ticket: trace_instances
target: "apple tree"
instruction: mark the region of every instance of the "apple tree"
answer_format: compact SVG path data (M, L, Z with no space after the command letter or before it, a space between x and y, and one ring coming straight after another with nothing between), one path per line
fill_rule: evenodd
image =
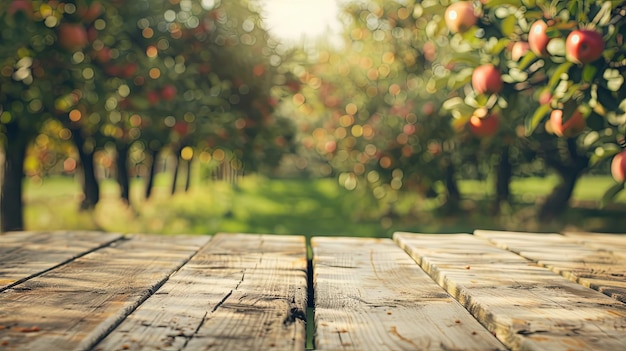
M540 217L546 219L553 217L566 207L577 179L587 170L616 154L623 143L626 127L626 98L624 84L626 73L624 42L626 6L620 1L585 1L561 2L534 0L495 0L478 2L460 1L445 4L446 9L442 20L450 32L449 39L457 53L447 59L455 65L454 73L446 79L458 83L458 95L448 100L445 105L454 115L454 125L474 130L480 126L492 134L495 143L523 143L561 176L562 180L540 209ZM606 194L611 196L624 187L621 182ZM494 122L493 116L498 116L499 122Z
M116 168L124 199L128 200L128 153L134 145L139 150L149 150L154 161L158 150L171 147L179 160L182 148L186 148L185 159L191 161L193 148L212 150L220 148L234 152L243 161L265 157L256 163L249 161L250 167L275 164L289 145L292 128L284 119L273 115L275 88L285 82L280 80L282 58L275 51L254 7L246 1L170 1L142 0L127 2L116 0L73 0L63 1L13 0L0 3L0 13L6 25L1 34L3 43L0 53L0 98L3 147L6 157L2 191L2 230L23 229L21 190L26 147L46 120L53 118L65 125L61 132L74 139L81 161L84 178L85 207L93 207L98 201L99 189L93 166L96 151L111 144L117 152Z
M23 164L27 146L37 134L39 129L46 120L53 118L66 107L66 102L75 99L93 77L93 72L86 63L83 55L78 52L88 44L89 36L78 15L68 20L64 20L64 13L75 14L77 10L77 3L63 3L25 0L13 0L0 3L0 12L5 24L2 33L2 47L0 51L0 103L2 114L0 119L4 140L3 147L6 159L2 184L2 199L1 218L3 231L23 229L22 196ZM67 99L59 100L64 95Z
M299 75L302 92L294 96L293 103L303 115L301 129L304 133L301 141L304 151L319 156L324 165L320 169L338 177L339 183L350 190L363 191L387 214L393 215L395 202L405 189L426 196L441 196L442 203L456 203L460 196L456 182L454 163L452 159L457 143L449 138L455 135L440 107L448 93L436 85L433 78L443 74L448 68L436 62L436 57L448 49L437 45L441 30L430 26L430 19L437 14L425 12L422 6L413 2L387 1L352 2L344 10L345 31L343 35L343 48L321 48L317 53L316 60Z

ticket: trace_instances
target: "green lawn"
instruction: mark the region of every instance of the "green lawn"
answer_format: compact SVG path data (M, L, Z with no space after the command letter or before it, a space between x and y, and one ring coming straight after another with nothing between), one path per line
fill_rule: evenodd
M119 201L117 185L111 181L102 182L102 201L94 212L77 212L80 199L80 187L72 178L64 177L48 178L38 184L28 182L25 190L26 224L28 230L93 229L111 231L174 234L212 234L218 232L235 232L351 236L388 237L395 231L442 232L470 232L476 228L489 229L552 231L571 229L620 232L626 223L626 193L621 194L608 210L598 210L597 205L602 193L614 183L610 177L585 177L576 187L573 202L575 208L568 211L563 220L548 224L538 224L533 218L533 204L549 193L557 179L550 177L545 179L533 178L516 179L512 185L516 203L496 218L486 212L485 198L490 196L492 187L488 182L464 181L459 184L466 199L463 203L463 210L444 214L430 209L437 200L426 200L406 194L399 199L396 213L392 215L378 208L368 196L340 188L335 179L299 179L277 180L251 176L242 179L236 187L222 182L207 182L196 186L188 193L168 195L169 184L166 178L158 179L155 197L148 202L142 201L143 183L135 179L132 185L133 208L126 207Z

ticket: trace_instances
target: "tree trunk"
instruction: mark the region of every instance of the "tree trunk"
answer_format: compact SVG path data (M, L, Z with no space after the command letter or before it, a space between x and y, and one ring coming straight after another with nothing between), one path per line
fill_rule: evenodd
M77 148L83 171L83 185L82 183L84 197L80 207L83 210L94 209L99 200L99 184L95 173L94 150L92 149L88 150L85 139L82 134L80 129L72 129L72 136Z
M510 161L509 148L508 146L505 146L500 155L497 167L496 176L496 197L493 210L495 215L496 214L500 213L500 209L503 202L509 202L511 194L510 189L510 185L512 177L512 166Z
M562 182L556 186L541 206L538 216L540 221L545 222L556 218L564 212L568 208L568 204L574 189L577 181L582 174L582 171L573 171L561 174Z
M188 192L189 188L190 190L191 176L191 167L192 161L191 159L186 161L186 173L185 188L185 192Z
M2 232L24 230L23 205L23 195L24 163L26 155L26 151L29 138L20 135L17 125L12 124L6 124L6 133L7 143L5 147L5 159L1 189L0 210L0 220Z
M577 181L588 167L589 162L589 158L585 155L578 152L577 146L575 138L569 138L560 152L566 155L565 159L559 162L552 160L548 160L551 167L555 169L560 175L562 180L560 184L555 187L550 195L546 199L539 209L538 218L541 221L549 221L561 215L567 208L575 186Z
M172 184L171 191L171 195L175 194L177 186L179 172L180 156L180 149L176 149L174 155L174 167Z
M117 175L117 180L120 187L120 197L127 205L130 204L130 186L129 177L128 162L129 144L116 143L117 155L116 161Z
M146 185L146 189L145 196L146 200L150 198L151 197L154 185L154 181L157 171L157 159L159 151L151 149L150 153L151 157L151 163Z
M459 204L461 197L460 191L455 177L455 172L456 174L455 168L451 161L450 161L445 167L444 173L445 171L444 178L446 187L448 195L448 204L453 208L457 208Z

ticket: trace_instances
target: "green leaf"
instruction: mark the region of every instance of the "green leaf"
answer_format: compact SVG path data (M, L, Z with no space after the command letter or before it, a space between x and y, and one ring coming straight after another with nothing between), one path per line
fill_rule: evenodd
M492 1L488 1L484 6L486 8L494 8L499 7L503 5L511 5L516 7L520 7L522 5L520 0L490 0Z
M508 37L515 33L515 27L517 23L517 19L515 15L508 15L501 23L501 28L502 34L507 37Z
M597 26L606 26L609 22L611 18L611 11L612 5L610 1L606 1L591 22Z
M549 81L548 86L549 91L553 91L556 86L560 81L562 75L568 72L570 68L574 65L572 62L565 62L557 67L554 72L551 73L552 75Z
M459 97L453 97L443 102L442 107L446 110L453 110L458 108L462 105L464 104L463 99Z
M506 38L502 38L499 40L495 41L487 51L490 55L498 55L503 51L501 50L505 49L510 42L510 40Z
M536 3L536 1L534 0L522 0L522 3L527 7L531 8L535 7Z
M621 148L617 145L613 143L606 143L601 146L596 147L593 153L590 158L589 165L592 167L596 166L600 162L614 156L621 151Z
M544 104L539 107L531 117L525 120L526 128L526 135L529 136L532 134L539 124L544 118L551 110L550 105Z
M581 89L581 84L573 84L568 87L566 91L563 92L563 96L559 100L564 102L566 105L571 104L572 106L576 106L580 105L581 101L585 96L581 93L580 87ZM573 113L574 108L570 111Z
M612 202L615 198L625 187L626 182L623 182L616 184L607 190L600 201L600 206L601 208Z
M520 70L524 70L529 67L532 63L536 61L538 57L537 57L535 53L529 50L528 51L522 59L520 63L519 64L519 68Z
M553 57L554 60L554 56L559 57L564 57L566 54L565 44L565 40L562 38L552 38L554 39L550 40L547 46L547 50Z
M457 53L453 55L452 55L450 59L450 62L459 63L466 63L471 66L476 66L480 65L480 58L474 55L469 55L466 53Z
M473 71L473 68L466 68L460 71L448 81L448 89L452 90L453 91L459 89L470 82Z
M591 82L596 74L597 71L597 67L593 65L585 65L583 69L582 77L585 82Z

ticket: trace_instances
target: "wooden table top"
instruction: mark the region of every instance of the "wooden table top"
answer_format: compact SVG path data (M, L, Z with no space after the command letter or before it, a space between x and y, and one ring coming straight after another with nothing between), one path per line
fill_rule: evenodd
M397 233L391 238L313 237L308 248L305 236L246 234L220 234L213 236L161 236L69 231L65 232L19 232L0 234L0 350L307 350L531 350L626 350L626 235L581 233L551 234L481 231L470 234L431 234Z

